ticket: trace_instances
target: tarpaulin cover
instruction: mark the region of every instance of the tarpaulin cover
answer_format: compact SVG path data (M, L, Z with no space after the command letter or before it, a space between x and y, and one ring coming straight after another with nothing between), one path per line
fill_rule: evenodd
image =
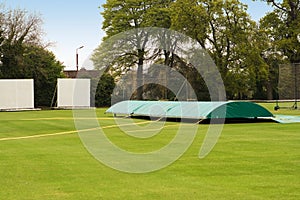
M223 102L189 102L167 101L122 101L110 107L106 112L115 114L136 115L143 116L158 117L181 118L201 119L222 118L272 118L273 114L263 107L257 104L250 102L237 102L233 101Z
M300 116L295 116L281 115L277 115L272 119L275 121L279 123L285 123L283 124L294 123L300 123Z

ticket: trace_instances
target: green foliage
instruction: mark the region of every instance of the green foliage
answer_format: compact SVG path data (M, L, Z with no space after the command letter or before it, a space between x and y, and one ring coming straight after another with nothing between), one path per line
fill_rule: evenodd
M263 80L267 89L267 98L271 99L278 96L278 87L279 65L287 62L292 63L298 63L300 60L300 42L298 38L300 31L299 27L300 25L300 0L285 0L283 1L269 0L268 3L274 7L274 10L262 18L259 23L260 38L261 38L259 47L262 57L264 61L267 66L267 78Z
M90 98L91 106L96 107L107 107L111 105L111 96L115 87L115 81L113 77L107 71L99 70L88 71L84 69L81 69L78 74L76 78L81 78L90 79L91 86L90 84L91 89Z
M56 85L57 78L63 77L62 71L64 67L60 62L56 60L54 54L41 47L22 44L24 45L9 45L9 48L4 51L2 62L0 69L2 73L2 78L11 79L20 79L33 78L34 80L35 106L50 106L52 97L53 96Z
M197 2L199 1L195 0L189 1L187 0L178 0L170 7L172 19L172 28L174 29L182 32L194 39L196 39L199 44L204 48L206 48L206 44L205 44L208 32L209 19L209 15L206 11L203 4Z
M106 73L102 75L98 83L95 96L95 106L98 107L107 107L111 105L111 96L115 87L115 85L114 78L109 74Z
M207 51L208 51L218 67L224 81L226 88L227 95L229 99L242 98L252 98L252 94L255 87L252 83L257 81L251 75L252 71L262 72L265 66L261 60L259 52L257 50L255 39L256 28L255 23L246 12L247 7L238 0L230 1L218 1L196 0L191 1L187 0L179 0L174 3L171 8L172 12L172 28L186 34L194 39Z
M64 66L58 61L56 59L53 53L48 51L40 47L30 46L26 48L25 53L24 61L26 64L25 70L23 73L26 78L34 78L35 98L35 102L36 106L50 106L51 102L55 89L57 81L57 78L63 78L64 74L62 73Z
M282 0L284 1L269 0L268 3L274 7L274 11L266 15L263 19L261 25L265 27L268 30L270 30L270 35L272 38L273 46L285 56L287 57L288 61L292 63L296 63L300 62L300 0Z
M135 28L153 27L153 26L170 28L171 19L168 14L168 5L173 1L169 0L168 1L154 0L147 1L143 0L109 0L103 5L104 9L102 13L104 20L102 28L106 33L105 41L119 33L131 30ZM142 31L138 31L132 34L130 41L133 45L131 52L120 52L116 53L112 52L112 49L119 48L106 43L99 46L95 52L93 60L99 70L102 67L111 67L112 73L117 76L122 74L130 69L137 68L137 80L136 78L137 85L141 85L143 81L144 60L146 60L147 48L149 41L148 35ZM104 61L107 65L103 66L103 60L107 59L107 54L119 55L114 60ZM137 92L136 99L143 99L143 87L140 87ZM100 66L97 64L100 63Z
M24 68L23 55L24 51L24 47L22 44L16 43L18 44L14 44L8 43L5 39L3 43L1 46L1 53L2 55L0 68L1 76L0 78L5 78L12 79L19 78L23 78L23 76L22 72Z
M0 55L1 53L0 62L1 60L0 69L0 78L11 79L23 79L30 78L34 79L34 88L35 106L50 106L52 97L53 96L56 85L57 78L63 77L62 71L64 67L59 61L57 61L53 53L47 50L43 45L41 41L41 20L39 16L28 14L26 10L17 9L15 10L10 10L0 13L4 20L0 20L0 24L2 28L0 34Z
M118 33L135 28L148 27L161 27L178 31L187 35L196 40L210 55L219 69L225 85L228 99L273 99L277 96L278 76L278 66L286 60L293 62L300 62L300 1L298 0L263 0L274 6L274 11L269 13L258 23L254 22L247 12L247 6L238 0L225 1L219 0L214 1L206 0L189 0L165 1L153 0L149 1L137 0L130 0L126 1L116 0L110 0L104 6L104 11L102 14L105 20L103 24L103 28L106 32L107 36L105 40ZM140 78L144 59L150 60L154 63L161 62L162 56L164 59L164 64L172 68L175 66L174 56L171 52L160 50L151 52L147 51L147 38L140 35L139 37L144 39L146 45L136 44L137 48L134 51L119 57L115 60L110 62L112 72L119 76L138 66L139 77ZM106 49L100 46L95 53L95 58L107 58ZM181 69L188 65L182 64ZM184 74L188 69L181 70ZM138 53L138 49L143 50ZM195 80L199 78L192 78Z

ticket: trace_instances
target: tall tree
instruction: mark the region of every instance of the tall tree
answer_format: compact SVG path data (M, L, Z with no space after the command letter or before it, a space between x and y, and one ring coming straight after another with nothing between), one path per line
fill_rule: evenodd
M149 42L148 33L142 30L137 29L152 26L170 26L170 21L165 16L164 6L172 1L154 0L109 0L103 5L104 9L102 13L104 18L103 29L106 33L105 41L111 37L120 33L135 29L137 30L132 32L131 41L134 47L130 52L124 52L124 54L111 63L110 66L117 66L117 70L121 68L121 71L127 70L137 66L137 86L143 86L143 68L147 52L147 45ZM103 48L107 50L103 45L96 50L93 59L97 67L97 60L105 59L105 54L108 52L103 52ZM143 99L143 87L139 87L137 90L137 99ZM98 66L99 69L104 66Z
M42 21L40 17L36 15L32 14L28 14L26 10L19 9L11 10L6 11L4 7L2 11L1 11L3 19L1 23L2 36L3 40L1 44L1 64L0 68L1 74L7 78L18 78L23 75L21 73L24 66L23 58L25 45L31 45L42 46L42 42L41 37L42 33L41 28Z
M43 33L41 27L42 21L40 16L28 13L26 10L19 9L11 10L6 10L3 8L0 13L0 25L1 29L0 36L1 40L0 41L0 78L6 78L10 79L19 78L34 78L35 94L35 106L50 106L56 83L56 79L63 76L62 71L64 67L59 61L57 61L53 53L47 50L45 45L42 40Z
M98 107L104 107L111 106L111 94L112 94L115 87L115 84L114 79L110 74L104 73L106 74L103 74L99 81L97 85L95 96L95 106Z
M130 30L134 28L143 28L146 21L145 17L146 13L150 6L149 1L140 0L132 1L108 0L103 6L105 11L102 13L104 18L103 28L106 32L107 36L106 38L122 32ZM132 65L137 64L138 65L137 70L137 85L141 85L143 81L143 66L145 58L145 49L147 42L147 36L142 32L136 32L135 39L135 44L136 48L135 50L134 57ZM138 99L142 99L142 87L138 88L137 97ZM140 38L144 38L143 42Z
M41 47L36 46L32 45L30 46L28 45L24 47L24 55L22 59L23 66L20 73L21 77L20 78L34 78L35 102L35 106L44 106L48 107L52 105L51 104L52 98L54 94L57 81L57 78L61 78L64 77L63 70L64 66L60 62L56 60L55 55L51 52Z
M264 60L268 67L268 77L266 84L267 94L267 98L270 99L276 95L278 98L278 91L279 65L286 62L293 63L300 63L300 0L260 0L266 2L274 7L273 11L269 13L260 20L260 31L264 38L263 45L261 49L261 54Z
M208 51L218 67L224 81L227 90L228 98L240 98L250 95L249 88L252 80L248 78L252 68L258 64L260 64L255 61L259 60L259 54L255 53L255 46L252 42L254 34L256 30L256 24L246 12L247 6L243 4L238 0L218 0L214 1L206 0L178 0L173 4L172 11L172 27L176 30L180 31L195 39L206 51Z
M264 97L270 100L277 96L278 76L279 69L279 65L283 63L286 57L279 50L278 43L275 41L278 41L278 37L277 33L281 31L277 30L281 28L281 24L280 20L276 17L275 13L270 13L265 16L259 21L259 30L257 34L257 38L259 38L259 42L257 43L258 51L256 52L260 52L261 57L266 65L266 74L265 79L260 82L265 87L258 90L262 92L265 90L267 95Z
M296 63L300 62L300 0L260 0L266 2L274 7L274 11L270 13L265 17L265 22L267 19L270 23L267 28L272 28L273 33L272 33L274 41L274 46L276 45L278 51L281 51L288 59L292 63Z

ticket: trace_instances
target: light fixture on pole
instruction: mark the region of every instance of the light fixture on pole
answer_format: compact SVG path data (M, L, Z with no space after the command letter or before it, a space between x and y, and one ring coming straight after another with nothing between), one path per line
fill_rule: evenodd
M77 73L79 69L78 62L78 50L83 48L85 46L80 46L80 47L76 49L76 69Z

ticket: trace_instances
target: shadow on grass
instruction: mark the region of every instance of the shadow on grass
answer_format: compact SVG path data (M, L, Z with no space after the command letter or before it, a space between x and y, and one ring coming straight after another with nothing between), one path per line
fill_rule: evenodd
M250 123L274 123L275 121L271 119L255 118L240 118L214 119L191 119L171 118L167 118L163 117L161 118L157 117L141 116L129 116L129 118L138 119L150 120L155 121L161 121L189 123L206 124L223 124L223 123L227 124L231 124Z

